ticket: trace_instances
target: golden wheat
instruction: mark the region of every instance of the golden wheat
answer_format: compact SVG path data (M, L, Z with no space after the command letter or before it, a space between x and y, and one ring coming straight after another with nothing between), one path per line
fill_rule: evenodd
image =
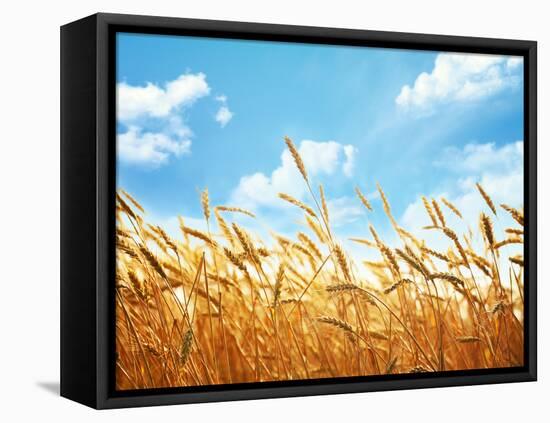
M476 186L482 197L485 201L486 203L493 213L495 216L497 213L496 208L491 198L479 183L476 183Z
M318 217L317 216L313 209L304 203L297 199L287 194L283 193L279 193L278 196L282 199L300 208L305 211L308 215L314 218Z
M481 213L477 232L458 233L435 199L421 198L434 230L441 232L445 247L429 245L420 234L399 226L393 217L387 195L377 184L385 213L398 236L396 246L370 223L369 230L350 235L348 240L370 248L351 254L330 229L327 193L319 186L319 203L309 188L309 175L295 145L286 137L286 144L320 214L302 201L283 193L280 198L304 211L301 230L284 236L273 233L270 240L231 220L233 212L256 218L255 214L238 206L211 206L208 190L201 191L199 202L208 233L188 226L179 218L181 233L175 234L145 221L146 212L137 200L121 188L117 191L116 342L116 388L121 390L336 377L476 369L523 366L523 293L524 257L513 248L504 248L510 244L523 245L523 228L506 228L499 233L488 216ZM500 205L521 227L524 222L523 209ZM460 219L461 212L445 198L439 200ZM358 187L355 192L365 209L373 209ZM480 185L476 187L493 213L492 202ZM508 274L514 283L500 285L499 278ZM380 254L379 262L372 260L372 253ZM215 219L210 221L212 209Z
M216 210L228 212L234 212L244 214L250 217L255 218L255 214L243 208L231 206L216 206L215 209Z
M441 197L441 200L445 206L446 206L456 215L460 218L462 219L463 218L461 213L457 207L452 203L450 201L443 197Z
M373 211L373 209L370 203L367 198L363 194L360 190L359 187L356 187L355 190L356 193L361 202L369 211Z
M303 177L306 182L309 182L305 166L300 155L293 142L289 137L285 137L284 139L287 146L290 152L299 171Z

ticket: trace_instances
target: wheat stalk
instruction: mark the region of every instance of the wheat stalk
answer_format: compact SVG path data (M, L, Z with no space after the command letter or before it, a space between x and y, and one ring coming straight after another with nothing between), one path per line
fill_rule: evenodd
M219 212L217 208L216 209L215 207L214 212L218 226L221 231L223 235L232 246L234 242L234 238L232 233L227 223L223 218Z
M429 202L426 197L422 196L421 198L426 211L432 222L434 227L438 227L439 226L435 215Z
M523 236L524 234L524 230L520 229L510 228L506 228L505 231L508 234L520 236Z
M199 239L212 246L215 247L217 246L217 243L213 240L205 233L201 231L182 225L180 225L180 229L186 234L198 239Z
M523 244L523 240L522 239L518 237L513 237L515 238L508 238L494 244L493 247L496 251L497 250L504 246L511 244Z
M377 183L377 188L379 192L383 204L383 208L387 216L391 218L392 214L391 213L391 208L388 200L385 194L385 193L379 183Z
M495 216L497 215L497 212L495 206L490 197L479 183L475 183L477 188L484 200Z
M121 195L117 192L116 195L117 202L118 204L121 208L127 215L135 220L137 220L137 216L136 215L131 208L124 200Z
M450 260L446 255L434 250L424 246L420 249L424 252L428 254L438 258L443 261L448 262L450 262Z
M299 240L301 241L316 258L320 260L322 256L321 252L317 246L305 233L301 232L300 231L297 235Z
M518 210L512 207L505 204L501 204L500 206L511 215L514 220L522 226L524 226L524 214Z
M352 280L350 271L347 260L340 246L336 244L334 247L334 252L336 256L337 261L344 275L345 279L349 282Z
M442 230L446 236L452 240L458 250L461 257L464 261L465 264L468 264L469 262L464 249L458 238L458 237L455 232L451 229L446 227L445 226Z
M244 214L250 217L255 218L256 216L255 214L243 208L231 206L226 206L220 205L222 206L216 206L215 209L216 210L227 212L234 212Z
M279 193L278 196L282 199L300 208L306 212L309 215L314 218L318 217L317 216L313 209L304 203L297 199L287 194L283 193Z
M321 201L322 211L326 226L327 225L328 226L330 222L329 219L329 213L328 206L324 192L323 186L319 184L319 190Z
M229 249L224 247L223 251L225 255L231 263L241 270L243 273L247 274L248 272L246 267L243 262L241 258L236 255L230 250Z
M290 152L299 171L306 182L309 183L307 172L301 157L293 142L289 137L285 137L284 139L287 146Z
M377 244L367 239L359 238L349 238L349 240L354 242L357 243L363 244L373 248L377 248Z
M316 319L320 322L336 327L352 334L355 334L355 331L352 326L348 323L342 320L333 317L325 316L321 316Z
M445 198L443 197L440 198L444 205L446 206L455 214L460 218L462 219L463 217L461 213L455 205Z
M461 288L464 288L465 284L463 280L451 274L447 273L434 273L430 275L431 279L439 279L444 280L449 282L455 286L457 286Z
M432 204L438 218L441 223L441 224L444 228L446 226L446 222L442 211L439 205L435 199L432 199Z
M327 239L323 230L320 225L313 220L310 216L307 215L305 216L306 220L307 226L314 232L318 239L321 243L326 243Z
M189 355L191 351L193 340L193 333L191 329L190 329L185 332L182 343L180 353L180 365L183 367L187 362Z
M384 294L388 294L394 291L401 286L408 283L413 284L415 283L411 280L407 278L404 278L399 280L383 290Z
M359 290L362 289L358 286L354 284L350 283L342 283L344 284L330 285L325 288L327 292L336 293L340 292L349 291Z
M206 220L208 221L210 217L210 206L208 189L206 187L201 194L201 203L204 215Z
M360 190L359 187L356 187L355 190L356 193L361 202L369 211L373 211L373 209L370 203L367 198L363 194Z
M124 189L120 188L119 187L119 191L131 202L134 207L138 209L141 213L145 213L145 211L144 209L139 202L126 191Z
M145 258L146 260L151 266L162 278L167 279L167 276L162 267L160 263L154 255L149 251L145 245L141 245L140 247L140 251Z
M396 254L400 257L412 267L423 275L427 277L429 273L425 267L421 260L420 260L414 255L410 249L406 253L400 249L396 249Z
M490 218L484 213L480 213L480 228L485 237L486 240L488 244L492 249L495 245L495 241L493 229L493 225Z

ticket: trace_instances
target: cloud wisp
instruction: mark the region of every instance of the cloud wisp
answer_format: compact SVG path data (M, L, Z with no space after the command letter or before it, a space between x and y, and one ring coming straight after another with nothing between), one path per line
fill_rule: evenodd
M222 128L224 128L234 116L233 112L229 108L227 104L227 96L221 95L216 97L216 101L220 102L220 106L215 116L215 121L219 123Z
M521 80L520 69L523 63L522 58L502 56L474 54L446 53L439 53L436 58L433 69L430 73L424 72L418 75L413 85L404 85L395 100L398 108L410 111L413 110L426 113L432 112L435 105L456 102L464 103L483 99L499 92L506 88L518 85Z

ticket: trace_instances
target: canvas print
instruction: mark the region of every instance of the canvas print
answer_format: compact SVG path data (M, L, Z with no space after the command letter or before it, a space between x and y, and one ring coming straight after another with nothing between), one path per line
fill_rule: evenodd
M121 391L144 389L490 369L522 366L524 362L524 157L523 62L522 57L213 38L119 33L116 40L116 181L115 388Z

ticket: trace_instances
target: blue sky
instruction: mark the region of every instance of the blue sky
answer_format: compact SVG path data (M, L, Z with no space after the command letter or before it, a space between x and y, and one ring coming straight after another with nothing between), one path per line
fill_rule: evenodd
M427 224L420 210L419 195L445 196L474 215L482 206L472 194L474 183L480 181L497 201L522 206L523 72L521 58L335 46L129 34L117 35L118 133L117 185L132 193L158 222L172 222L178 214L199 225L201 215L199 192L208 186L212 203L249 207L258 214L260 221L287 235L299 230L300 214L275 198L278 191L285 191L305 201L310 200L294 167L289 165L283 137L289 135L300 149L315 185L322 183L331 201L334 222L341 237L367 235L369 221L382 228L387 227L376 193L376 181L384 187L398 221L415 228ZM353 194L356 185L369 196L378 212L367 214Z

